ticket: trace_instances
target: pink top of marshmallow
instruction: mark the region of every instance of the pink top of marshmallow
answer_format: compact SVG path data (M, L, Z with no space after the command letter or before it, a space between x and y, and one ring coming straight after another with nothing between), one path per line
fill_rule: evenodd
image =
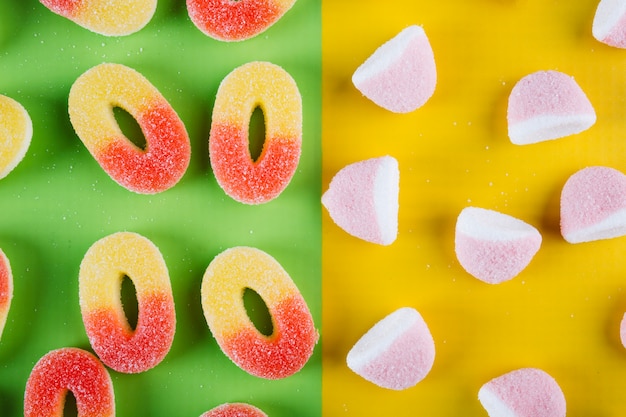
M571 76L557 71L539 71L526 76L515 85L510 95L508 107L508 123L515 123L536 117L546 115L556 116L578 114L595 114L593 107L582 90Z
M352 79L354 85L364 95L378 105L390 111L398 113L405 113L413 111L425 104L428 99L434 94L437 78L436 67L432 48L422 27L414 25L406 28L393 38L378 48L354 73Z

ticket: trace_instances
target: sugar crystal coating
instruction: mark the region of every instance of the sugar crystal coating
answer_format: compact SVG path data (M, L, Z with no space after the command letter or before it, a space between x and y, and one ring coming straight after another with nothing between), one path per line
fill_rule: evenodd
M305 301L295 284L279 263L268 254L258 249L247 247L235 247L222 252L209 265L204 275L201 290L202 305L207 324L222 350L235 364L250 374L267 379L278 379L287 377L297 372L306 364L313 352L318 336L311 314ZM267 307L272 318L273 332L268 336L261 334L249 318L243 304L243 294L246 288L250 288L260 295Z
M415 110L424 105L433 94L436 86L437 76L434 54L429 41L422 26L413 25L404 29L394 37L382 45L362 64L358 67L352 77L352 81L356 88L365 96L381 107L396 113L407 113Z
M381 387L396 390L402 390L412 387L425 378L432 368L435 357L435 347L433 338L427 325L417 310L409 307L404 307L393 312L378 322L357 341L347 355L347 364L350 369L367 380Z
M115 417L115 407L113 387L111 379L103 364L92 353L76 348L63 348L49 352L45 355L35 364L27 381L24 396L24 417L62 417L64 408L67 391L71 391L76 400L76 405L79 417Z
M335 223L349 234L369 242L388 246L396 240L398 232L399 186L399 172L397 160L390 156L385 156L356 162L346 166L336 173L330 182L328 190L322 195L322 203Z
M529 144L560 138L578 133L588 129L597 122L594 108L582 89L571 76L557 71L538 71L524 77L516 83L509 97L507 115L509 137L512 143L520 145Z
M626 175L614 168L598 166L592 166L578 171L568 178L561 192L560 209L561 234L568 243L579 243L618 237L626 235Z
M493 379L482 386L478 394L479 400L488 413L490 417L566 417L566 403L564 395L560 387L554 378L542 370L534 368L523 368L515 370Z
M69 112L71 122L77 134L91 154L110 177L122 186L137 193L152 194L164 191L174 186L184 174L189 164L191 156L191 148L189 138L183 123L170 105L154 86L137 71L119 64L101 64L92 68L80 76L71 87L69 98ZM146 139L146 149L141 149L132 143L123 133L118 125L113 113L113 107L122 108L132 115L138 123Z
M289 74L279 66L266 62L251 62L237 68L224 78L219 87L214 108L209 143L209 150L211 166L218 183L230 197L240 202L248 204L261 204L272 200L279 196L291 180L297 168L301 152L302 130L302 100L296 84ZM265 117L265 140L261 154L256 161L252 160L249 149L249 122L255 107L260 107Z
M68 19L93 32L107 36L122 36L131 34L140 30L150 21L156 10L157 0L136 0L132 1L118 0L39 0L43 5L53 12Z
M294 4L296 0L241 0L237 1L227 0L187 0L187 8L190 19L202 32L211 37L223 41L242 41L253 37L265 31L283 16Z
M9 260L2 250L0 250L0 337L1 337L5 326L13 295L13 278Z
M0 179L6 177L19 163L24 157L28 149L31 142L33 131L32 122L30 117L25 108L18 102L8 97L0 95Z
M496 284L512 279L525 269L541 246L542 238L537 229L523 221L508 215L491 210L474 207L467 207L458 215L455 232L455 252L461 266L469 273L485 283Z
M592 27L592 34L597 40L611 46L619 48L626 48L626 2L619 0L601 0L598 4L594 17Z
M267 415L261 410L249 404L241 403L227 403L216 407L202 414L200 417L267 417Z
M106 365L119 372L130 373L138 373L150 369L159 364L168 353L174 338L176 321L174 303L167 267L157 247L143 236L128 232L118 232L100 239L89 248L80 265L79 278L79 294L82 317L89 340L95 352ZM136 289L138 306L138 318L136 328L132 330L125 316L120 296L122 281L126 275L131 279Z

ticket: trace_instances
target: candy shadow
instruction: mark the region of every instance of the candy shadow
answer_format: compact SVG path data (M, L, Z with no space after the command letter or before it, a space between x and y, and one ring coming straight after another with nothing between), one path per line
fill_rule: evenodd
M560 200L562 187L567 179L566 177L558 181L557 182L558 186L554 186L550 192L547 199L541 222L542 231L556 237L561 238L560 221Z

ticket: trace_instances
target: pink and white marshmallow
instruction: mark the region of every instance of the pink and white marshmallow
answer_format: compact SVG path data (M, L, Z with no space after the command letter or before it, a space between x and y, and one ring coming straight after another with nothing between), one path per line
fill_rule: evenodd
M478 396L480 402L490 417L566 417L566 401L562 390L554 378L544 371L536 368L523 368L515 370L493 379L482 386L479 391Z
M425 378L432 368L435 357L435 344L429 329L419 312L413 308L403 307L388 315L377 323L359 339L349 352L347 356L347 364L350 369L363 378L381 387L396 390L402 390L412 387Z
M536 228L525 222L509 215L486 209L474 207L467 207L461 211L457 219L455 233L455 250L457 258L461 265L468 273L482 281L491 284L497 284L512 279L525 269L541 246L542 236Z
M509 97L507 115L509 137L512 143L520 145L531 144L564 137L579 133L588 129L596 123L596 114L594 108L582 89L571 76L557 71L538 71L524 77L516 83Z
M626 313L625 313L620 324L620 338L623 346L626 348Z
M383 245L389 245L396 240L398 232L399 188L399 170L397 160L390 156L383 156L353 163L346 166L336 173L330 182L328 190L322 195L322 203L335 223L345 231L351 235L372 243Z
M434 53L424 29L420 26L413 25L404 29L394 37L379 47L370 57L357 68L352 77L353 84L362 94L382 108L397 113L408 113L424 105L434 93L437 81L437 74Z
M560 211L560 220L561 234L568 243L579 243L618 237L626 235L626 175L616 169L600 166L594 166L582 169L571 176L566 182L561 192Z
M592 26L592 35L599 41L613 47L622 48L626 48L626 2L619 0L601 0L597 7Z

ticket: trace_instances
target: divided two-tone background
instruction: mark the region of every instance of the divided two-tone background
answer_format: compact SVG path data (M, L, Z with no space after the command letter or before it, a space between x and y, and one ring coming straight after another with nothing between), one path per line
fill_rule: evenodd
M485 381L513 369L528 366L543 368L559 382L568 402L568 416L621 416L626 409L626 352L619 340L619 321L626 310L626 243L622 238L578 245L567 244L559 234L558 194L567 177L587 165L606 165L626 172L626 53L593 40L590 29L597 1L488 0L396 1L301 0L268 31L246 42L224 43L207 38L189 20L183 0L160 0L154 18L140 33L111 39L90 32L47 10L37 0L0 2L0 92L22 103L33 119L34 137L25 159L0 184L0 246L11 260L15 282L13 303L0 344L0 416L21 416L25 381L35 362L49 350L67 346L89 348L78 305L78 266L88 247L101 237L124 229L147 236L161 249L170 272L177 313L177 330L172 349L162 364L144 374L126 375L112 372L118 416L195 416L223 402L250 402L273 416L486 416L476 396ZM247 375L223 355L207 328L200 305L200 280L211 259L223 250L238 245L255 246L271 254L284 266L305 296L322 337L314 355L301 372L284 380L268 381ZM179 184L164 193L151 196L133 194L113 182L96 163L74 133L66 113L70 85L82 72L102 62L117 62L139 70L169 100L187 126L192 146L191 166ZM212 107L219 82L235 67L259 59L280 65L296 79L304 102L303 154L296 176L278 199L261 206L245 206L225 196L212 175L207 150ZM384 155L395 156L400 166L399 238L388 248L357 240L334 225L319 202L334 173L349 163ZM403 306L416 307L429 325L437 347L433 371L419 385L399 393L379 388L353 374L344 363L350 346L378 319ZM506 135L506 99L515 82L528 73L549 68L573 75L595 106L599 121L585 133L556 141L519 147L511 144ZM365 99L351 84L351 74L378 46L412 23L423 26L432 43L438 70L438 88L424 107L406 115L391 114ZM509 283L492 286L470 277L456 262L453 245L455 216L468 205L494 209L517 217L537 227L544 237L542 248L525 271ZM126 129L133 130L132 122L119 115Z

